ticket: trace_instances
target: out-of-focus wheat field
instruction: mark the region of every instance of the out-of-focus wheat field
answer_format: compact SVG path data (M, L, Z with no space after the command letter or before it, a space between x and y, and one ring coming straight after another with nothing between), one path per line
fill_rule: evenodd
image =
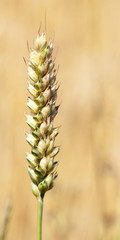
M45 31L45 8L47 13L46 24L47 39L54 38L54 57L56 57L56 67L60 65L59 71L57 77L60 84L59 94L57 102L61 104L60 109L55 121L55 125L61 125L59 137L58 135L56 143L61 145L61 150L55 159L60 161L59 168L59 175L55 187L46 194L44 202L43 227L43 239L48 240L120 240L120 1L116 0L78 0L64 1L46 0L42 1L38 0L0 0L0 224L1 226L5 212L5 208L8 197L12 198L12 210L11 219L6 240L31 240L36 239L37 209L37 202L31 191L31 186L26 166L25 153L30 148L25 140L24 130L28 129L25 119L24 113L26 108L27 82L27 69L23 60L23 56L27 59L29 55L27 47L27 40L31 48L42 20L42 26L41 31Z

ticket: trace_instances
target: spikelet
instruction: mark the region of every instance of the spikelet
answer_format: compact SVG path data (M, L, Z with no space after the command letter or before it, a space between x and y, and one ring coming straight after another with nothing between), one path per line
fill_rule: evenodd
M54 161L54 157L56 156L59 151L59 147L54 147L55 138L58 134L58 128L54 128L53 125L54 117L56 116L59 107L55 105L56 101L57 93L58 88L56 82L56 71L54 67L54 63L52 59L52 55L53 47L52 43L47 43L46 38L44 33L40 36L39 34L37 37L34 44L34 48L31 50L28 65L28 73L29 77L28 86L28 90L31 95L27 100L27 105L30 110L30 114L26 114L26 121L31 129L31 133L25 133L27 142L32 146L31 153L26 153L26 158L29 164L28 167L28 172L31 179L32 185L32 191L34 195L38 198L40 195L44 195L46 191L51 189L54 185L55 180L57 176L56 170L57 162Z

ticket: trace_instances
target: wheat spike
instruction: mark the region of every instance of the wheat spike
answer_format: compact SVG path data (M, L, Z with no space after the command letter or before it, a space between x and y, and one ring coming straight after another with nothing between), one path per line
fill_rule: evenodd
M26 153L26 158L28 162L28 172L31 179L32 185L32 192L38 199L40 195L44 195L46 191L51 189L54 185L55 180L57 176L56 167L58 163L54 161L54 157L58 154L60 148L55 146L55 139L58 134L59 129L54 127L53 124L54 119L58 111L59 106L56 106L56 101L58 88L56 82L56 72L55 65L52 59L53 46L52 42L47 43L45 32L40 35L39 33L34 43L34 46L30 53L30 57L28 63L28 73L29 77L28 86L28 90L31 96L27 98L27 105L30 110L30 114L25 114L27 123L31 129L30 133L25 133L27 142L31 145L31 153Z

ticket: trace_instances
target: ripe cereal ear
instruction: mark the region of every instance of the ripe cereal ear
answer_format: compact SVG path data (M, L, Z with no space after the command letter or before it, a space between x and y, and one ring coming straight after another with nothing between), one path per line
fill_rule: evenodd
M38 199L45 194L45 192L51 189L54 185L57 173L53 173L57 166L54 161L54 157L56 156L59 151L60 147L55 147L55 139L58 134L58 128L53 127L53 122L56 115L58 111L59 106L56 106L56 102L57 94L58 89L56 81L56 73L55 64L52 58L53 47L53 43L50 41L49 43L47 42L45 32L40 35L40 31L39 31L34 43L34 45L32 49L29 48L29 53L30 55L28 63L28 74L29 78L28 83L28 90L31 95L27 100L27 105L30 110L29 114L25 114L26 116L26 121L30 128L30 133L25 133L27 142L31 145L31 153L26 153L26 158L29 165L28 167L28 171L32 184L32 192Z

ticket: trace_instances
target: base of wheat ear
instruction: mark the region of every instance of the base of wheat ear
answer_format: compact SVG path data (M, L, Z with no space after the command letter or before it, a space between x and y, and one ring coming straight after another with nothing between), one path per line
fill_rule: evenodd
M56 115L58 111L59 106L56 106L56 102L57 94L58 87L56 81L56 73L55 64L52 58L53 46L52 42L47 43L47 41L44 32L42 35L38 35L35 41L33 49L30 52L30 57L28 63L28 74L30 79L28 81L28 90L31 96L27 98L27 105L30 109L30 113L26 115L27 123L31 129L30 133L25 132L27 142L32 146L31 153L26 153L26 158L28 162L28 172L31 179L32 187L32 192L38 199L40 195L44 195L46 191L51 189L54 185L55 180L57 176L56 168L58 163L54 161L54 157L58 154L60 148L54 146L55 139L58 134L58 128L53 127L53 122Z

